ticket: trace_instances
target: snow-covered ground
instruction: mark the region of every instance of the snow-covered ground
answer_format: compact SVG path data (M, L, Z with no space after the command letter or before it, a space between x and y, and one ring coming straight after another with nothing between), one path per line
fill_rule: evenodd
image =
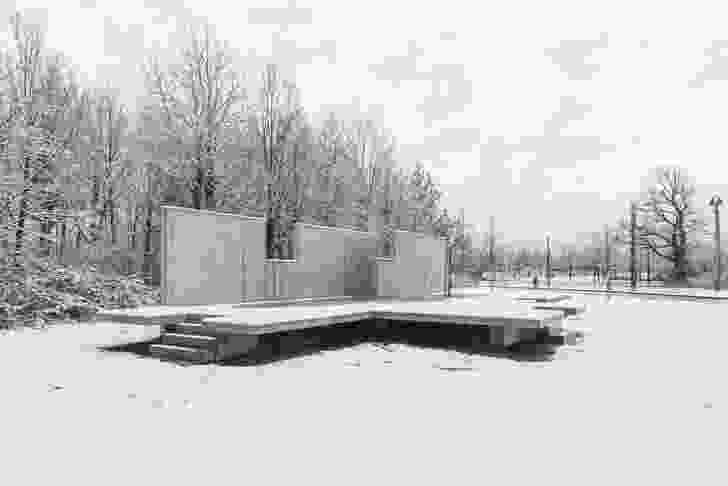
M587 334L579 345L562 347L551 361L525 361L395 345L384 349L371 343L255 366L180 366L126 353L100 351L99 346L154 337L159 328L105 323L57 326L44 331L0 332L0 485L97 484L357 484L727 484L723 460L728 446L728 396L725 376L728 369L726 304L579 295L572 300L588 306L586 315L569 323Z

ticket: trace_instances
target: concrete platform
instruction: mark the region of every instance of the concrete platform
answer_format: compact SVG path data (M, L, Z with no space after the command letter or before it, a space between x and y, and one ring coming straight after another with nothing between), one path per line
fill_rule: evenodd
M194 322L202 323L204 328L243 334L263 334L372 319L380 319L421 322L436 322L469 325L519 325L523 327L545 327L560 320L563 314L557 309L535 309L530 305L497 298L440 298L436 300L379 300L311 303L307 305L292 305L284 302L272 303L262 306L249 305L199 306L152 306L134 309L101 311L96 316L96 320L109 320L114 322L153 325L163 325Z
M101 310L95 316L96 320L108 320L113 322L146 325L163 325L179 323L182 319L188 322L200 322L203 317L226 316L238 309L262 309L276 307L283 307L321 305L329 305L333 303L347 303L358 301L350 297L338 297L336 298L325 298L285 300L264 300L252 301L236 304L184 306L175 305L171 306L145 306L131 309Z
M182 320L188 320L197 321L204 316L222 316L234 310L236 306L230 305L220 305L216 306L146 306L132 309L104 310L99 311L95 316L95 320L106 320L114 322L143 325L162 325L178 323Z
M210 362L246 353L256 346L261 335L326 326L375 320L417 323L432 323L459 326L487 326L495 343L507 346L552 329L560 329L566 313L562 307L536 309L530 304L494 296L474 298L447 298L408 300L379 299L369 300L342 300L319 302L268 302L262 305L240 305L173 307L158 306L127 310L104 311L97 314L97 318L119 322L163 326L162 343L153 345L153 355L197 362Z

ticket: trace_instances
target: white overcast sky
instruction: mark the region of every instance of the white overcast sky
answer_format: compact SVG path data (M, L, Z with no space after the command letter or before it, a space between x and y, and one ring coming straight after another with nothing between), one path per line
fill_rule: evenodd
M464 207L466 220L486 231L491 214L503 239L540 242L548 231L555 241L571 242L616 220L625 210L629 198L645 187L648 169L661 163L684 166L697 183L701 206L715 190L728 196L728 26L722 2L469 1L423 2L370 0L366 2L328 1L118 0L5 1L0 3L0 13L5 19L16 9L24 9L47 24L47 43L70 57L92 86L114 85L131 108L143 90L141 64L146 55L165 52L177 41L182 26L200 20L209 21L240 55L239 71L259 80L261 64L270 59L280 64L301 88L304 105L311 112L332 108L343 113L357 105L390 130L400 142L402 165L410 166L419 159L431 170L446 191L445 205L455 213Z

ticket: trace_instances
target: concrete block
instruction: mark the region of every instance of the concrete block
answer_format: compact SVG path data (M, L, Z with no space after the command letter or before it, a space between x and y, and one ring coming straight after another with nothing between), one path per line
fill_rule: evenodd
M214 353L210 350L162 344L155 344L150 346L150 351L153 356L162 359L195 363L208 363L214 360Z
M260 338L256 335L235 334L222 336L217 346L217 359L220 360L243 355L251 351L259 344Z
M563 312L565 317L568 317L578 315L584 313L586 310L585 306L575 305L546 304L542 305L534 306L533 309L540 310L552 310L559 311Z
M189 334L165 333L161 335L162 344L185 347L189 347L214 350L216 347L218 338L211 336Z
M490 343L499 346L508 347L514 344L520 340L519 331L517 328L507 325L502 326L494 326L489 328L489 333Z
M219 334L216 330L200 323L180 322L168 324L163 327L165 333L184 334L188 334L200 336L215 336Z

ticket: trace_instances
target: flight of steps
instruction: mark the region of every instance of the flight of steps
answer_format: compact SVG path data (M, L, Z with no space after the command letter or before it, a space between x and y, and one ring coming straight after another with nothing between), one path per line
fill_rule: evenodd
M160 344L154 344L150 346L150 353L154 356L163 360L176 361L199 364L211 363L246 354L258 346L259 342L258 336L254 335L226 333L220 333L202 324L202 316L188 315L181 323L163 325Z
M192 363L210 363L216 361L219 357L220 346L222 338L209 332L201 322L193 322L202 319L187 318L184 322L164 325L162 331L160 344L154 344L150 346L150 351L153 356L166 360L181 361Z

